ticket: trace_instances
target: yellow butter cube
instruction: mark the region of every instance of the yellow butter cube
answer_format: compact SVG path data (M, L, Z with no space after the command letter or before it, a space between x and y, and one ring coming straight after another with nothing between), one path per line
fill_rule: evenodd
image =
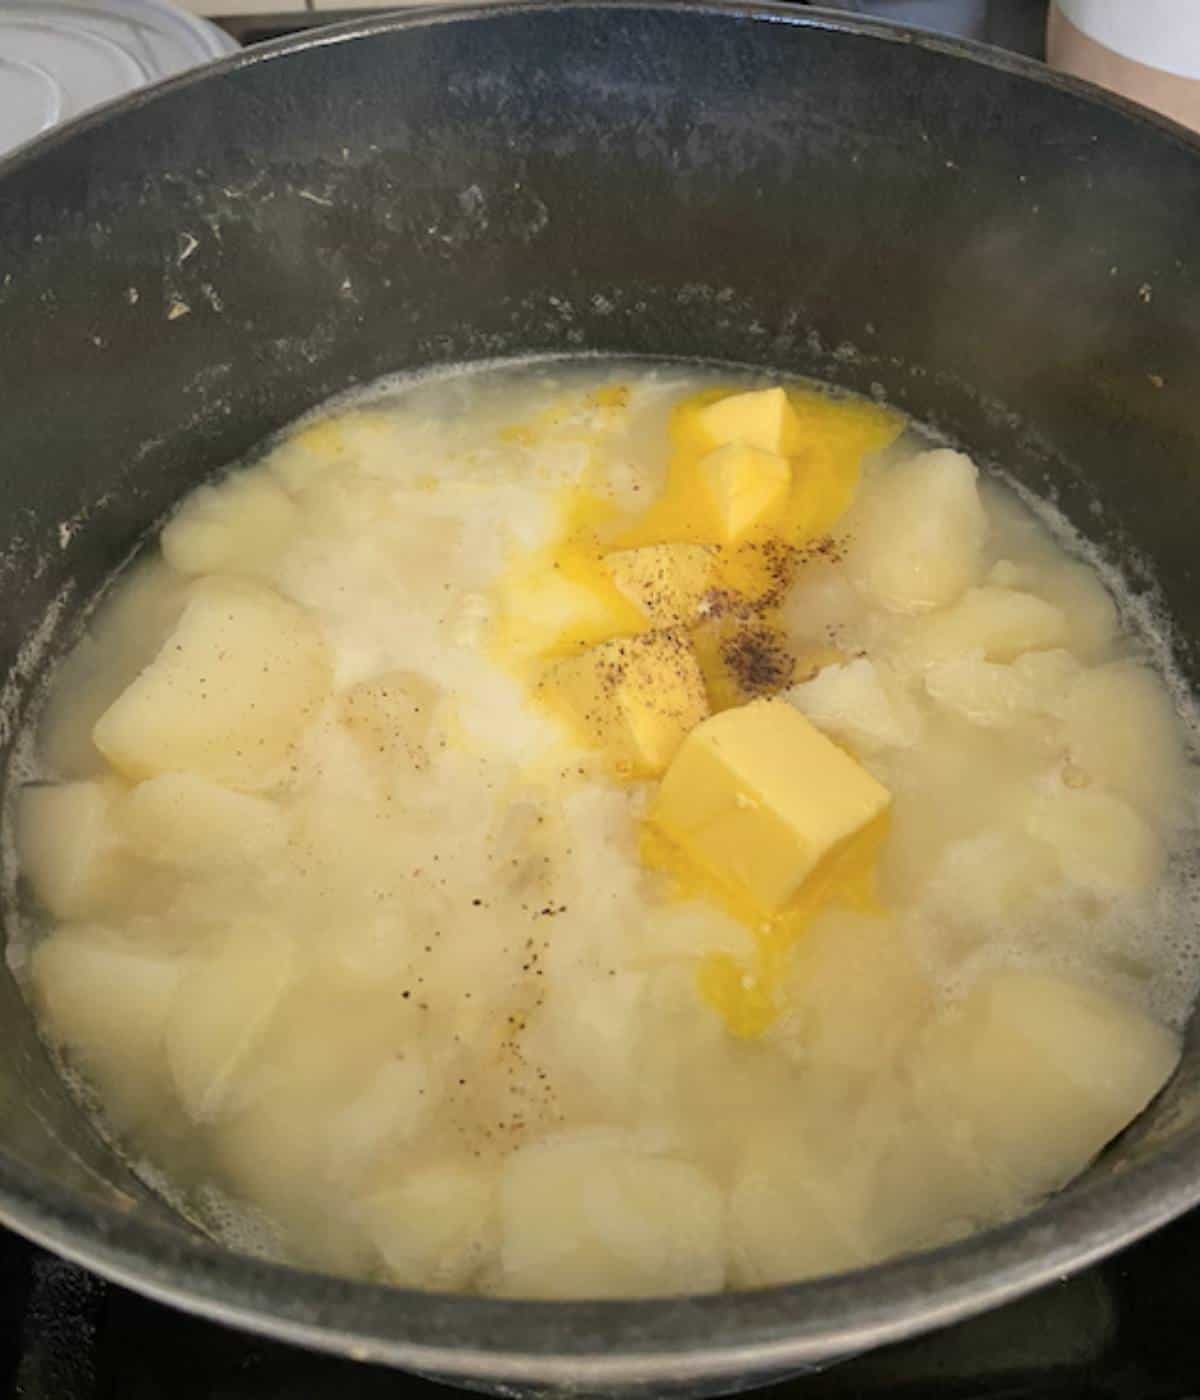
M719 521L724 539L731 543L737 541L783 506L790 492L792 472L787 461L777 454L742 443L734 443L718 448L701 459L698 468L701 481Z
M650 820L695 863L725 884L747 894L764 910L776 910L788 902L819 863L886 809L891 795L863 768L784 700L764 699L715 715L690 732L662 780Z
M783 388L776 388L738 393L718 400L702 410L698 416L699 425L715 446L741 442L766 452L787 455L798 450L799 422Z
M550 667L543 681L543 692L551 702L563 705L587 743L604 751L618 774L655 775L664 770L690 730L709 714L705 686L688 638L677 631L654 631L638 636L613 639Z
M614 551L605 556L604 564L618 590L642 611L653 626L663 628L687 626L696 620L701 602L713 584L714 554L709 547L697 544L666 543Z

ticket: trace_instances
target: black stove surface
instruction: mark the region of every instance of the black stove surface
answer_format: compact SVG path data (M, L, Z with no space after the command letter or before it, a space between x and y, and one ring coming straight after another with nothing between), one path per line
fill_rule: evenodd
M753 1393L779 1400L1102 1400L1200 1400L1200 1291L1193 1272L1200 1254L1199 1210L1116 1258L1034 1296L924 1339L893 1346L826 1371ZM0 1397L24 1400L348 1400L445 1398L462 1393L397 1372L306 1352L284 1344L257 1339L171 1310L110 1285L0 1230Z

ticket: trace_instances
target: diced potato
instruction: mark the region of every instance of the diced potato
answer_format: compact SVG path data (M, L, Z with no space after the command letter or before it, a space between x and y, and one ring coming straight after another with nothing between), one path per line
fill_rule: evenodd
M1059 877L1058 861L1044 842L1013 825L1002 825L948 843L921 893L923 906L962 930L978 933L1007 928L1052 887Z
M1066 650L1028 651L1009 664L986 661L976 654L932 663L926 668L924 678L927 692L937 704L984 728L1009 728L1028 719L1040 717L1049 720L1060 712L1064 697L1080 670L1079 663Z
M355 411L320 420L302 427L273 450L265 465L290 492L300 492L323 475L367 466L381 458L386 461L394 457L396 449L396 430L385 414L368 411Z
M190 772L236 788L257 788L270 781L330 690L330 662L321 630L306 611L269 589L245 580L212 577L194 586L184 614L156 658L104 713L93 730L97 746L120 772L136 780L171 771Z
M909 698L867 658L857 658L843 663L826 666L811 680L791 688L782 697L808 717L817 727L861 754L873 754L890 748L911 746L919 739L922 727L920 714Z
M1181 788L1182 744L1180 724L1165 686L1150 669L1124 661L1085 671L1070 689L1063 706L1064 735L1069 755L1074 765L1147 814L1172 816Z
M698 465L699 478L719 525L722 538L727 543L737 542L769 519L786 503L792 482L791 469L786 458L736 441L707 454Z
M450 1161L408 1172L398 1184L358 1200L357 1211L366 1231L382 1257L392 1281L402 1286L452 1290L466 1288L495 1254L497 1233L494 1175L488 1169L464 1162Z
M383 1063L360 1093L333 1118L329 1130L330 1145L329 1158L340 1172L355 1172L386 1148L410 1141L428 1120L434 1096L429 1068L424 1058L413 1052Z
M173 1000L167 1036L167 1056L177 1093L190 1117L197 1122L211 1122L221 1115L232 1078L265 1029L292 976L292 952L289 939L280 929L248 920L235 928L218 951L202 960L181 982Z
M1130 805L1099 789L1065 789L1041 796L1034 802L1028 822L1030 834L1049 845L1055 852L1067 881L1102 895L1134 894L1152 888L1162 875L1166 857L1159 836Z
M114 822L114 809L125 789L114 779L98 779L64 784L35 784L22 789L19 801L17 832L21 865L39 901L58 919L90 918L121 903L134 873L127 853L123 851Z
M771 1034L788 1054L819 1073L829 1066L868 1073L885 1068L932 1010L931 991L898 927L889 920L838 910L825 912L798 942L781 992L785 1014Z
M767 910L777 909L790 900L825 855L860 831L885 810L891 799L886 789L791 706L780 700L759 700L712 717L689 734L659 788L649 819L697 866Z
M564 707L587 742L602 751L618 773L652 775L663 771L691 729L709 713L703 679L686 635L661 631L609 641L547 668L542 684L542 694Z
M1058 609L1032 594L987 585L967 591L956 604L925 619L916 631L915 652L927 663L951 660L974 654L993 662L1010 662L1024 652L1064 647L1068 640L1066 618Z
M798 450L799 424L783 387L737 393L721 398L705 408L698 415L699 426L715 447L742 442L767 453L789 455Z
M982 567L987 521L978 493L976 468L967 456L947 449L919 454L893 468L877 484L863 504L848 555L849 574L863 593L891 612L920 613L951 604L978 579Z
M604 563L613 581L622 594L644 613L651 626L658 628L689 626L698 618L701 602L712 587L715 561L713 552L708 546L683 543L668 543L614 551L605 556Z
M687 1294L719 1290L724 1280L724 1203L721 1190L696 1167L682 1161L639 1153L613 1133L582 1130L515 1151L503 1167L500 1186L501 1240L499 1291L509 1296L574 1298Z
M417 770L427 767L429 762L428 742L440 691L432 682L414 672L394 671L356 683L337 697L338 717L369 759L387 772Z
M137 854L151 861L191 872L257 863L281 849L287 837L287 819L277 802L232 790L191 773L165 773L137 785L115 807L115 822L124 840Z
M745 1149L735 1174L729 1201L730 1282L739 1287L762 1287L860 1267L871 1258L871 1241L864 1227L879 1144L856 1132L856 1114L852 1102L842 1100L823 1113L812 1114L802 1101L791 1120L762 1127Z
M48 771L66 778L85 778L109 773L108 765L92 741L95 721L154 657L184 609L189 582L170 569L161 558L152 556L138 562L124 573L102 600L78 645L57 664L40 721L38 737Z
M1023 589L1037 594L1062 611L1067 619L1072 652L1085 661L1096 660L1110 647L1117 633L1119 622L1114 602L1093 569L1080 562L1055 558L1042 563L1017 564L1008 560L1000 560L990 571L987 583L1009 588ZM1058 546L1050 545L1053 552L1058 554Z
M642 1071L642 1037L646 1014L647 973L636 971L621 971L612 976L571 969L560 985L551 982L552 992L535 1025L538 1060L554 1067L556 1076L567 1076L599 1111L619 1112L629 1106Z
M919 1098L927 1117L969 1145L991 1177L1026 1201L1058 1188L1081 1171L1098 1152L1142 1111L1171 1075L1179 1058L1179 1038L1132 1005L1065 977L1007 969L981 977L961 1006L948 1011L930 1029L913 1063Z
M37 945L30 960L33 996L52 1039L93 1079L118 1127L126 1130L160 1108L168 1092L163 1067L165 1026L183 964L177 960L124 942L104 928L82 925L57 932Z
M217 573L256 575L267 574L298 528L300 516L297 506L264 470L238 472L216 486L202 487L190 494L181 508L162 530L161 547L168 564L187 576Z

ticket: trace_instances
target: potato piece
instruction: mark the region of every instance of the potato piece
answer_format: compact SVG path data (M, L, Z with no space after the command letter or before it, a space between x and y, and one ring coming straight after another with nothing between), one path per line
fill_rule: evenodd
M1165 864L1165 853L1158 835L1131 806L1101 790L1063 790L1038 797L1027 821L1030 834L1053 848L1067 881L1105 897L1134 894L1150 889L1160 880Z
M978 933L1003 927L1020 916L1056 883L1060 874L1057 859L1044 843L1018 828L1002 826L947 844L922 893L922 905L959 928Z
M724 1280L724 1205L722 1193L702 1171L686 1162L640 1153L617 1133L582 1130L518 1150L505 1162L500 1182L501 1242L499 1291L508 1296L576 1298L686 1294L719 1290Z
M124 571L100 604L78 644L57 664L38 731L47 773L70 779L106 775L110 769L93 742L93 729L100 716L157 653L184 609L189 582L170 569L161 558L149 557Z
M875 1134L881 1119L860 1119L851 1100L831 1095L828 1102L811 1103L801 1095L792 1109L792 1120L762 1126L746 1147L737 1167L729 1200L730 1281L740 1287L757 1287L799 1280L861 1266L873 1257L865 1222L881 1143Z
M1006 559L998 561L988 575L987 583L1033 592L1058 608L1066 616L1071 651L1085 662L1097 659L1111 646L1117 634L1119 622L1115 604L1094 569L1081 562L1057 557L1041 563L1015 563ZM1049 548L1056 557L1061 553L1053 543Z
M981 571L987 523L977 487L977 469L967 456L945 449L918 454L888 471L864 497L848 557L848 571L858 589L890 612L923 613L952 603L977 580Z
M429 765L428 743L434 713L440 698L439 688L424 677L413 672L396 670L362 681L348 688L337 697L337 716L369 760L386 772L421 770Z
M104 713L94 728L95 743L119 771L136 780L171 771L190 772L236 788L258 788L270 782L330 689L330 664L321 630L306 611L266 587L243 580L213 577L195 585L182 618L154 661Z
M433 1090L428 1066L422 1056L407 1052L402 1058L391 1059L382 1064L360 1093L334 1117L329 1127L330 1159L339 1173L353 1173L379 1154L383 1148L410 1141L428 1119L433 1102Z
M193 872L259 863L282 848L287 838L287 818L277 803L267 799L240 793L190 773L166 773L137 785L115 807L115 822L123 838L135 852L150 861Z
M356 1210L365 1230L381 1255L392 1281L402 1286L454 1290L466 1288L495 1254L497 1235L495 1178L488 1169L466 1162L449 1161L408 1172L398 1184L358 1200Z
M52 1041L68 1050L70 1056L95 1083L118 1129L127 1130L160 1109L168 1092L164 1063L164 1035L168 1014L183 967L179 960L125 943L117 935L97 926L78 926L58 932L39 943L32 953L31 972L33 996Z
M926 664L976 655L993 662L1009 662L1025 652L1064 647L1068 638L1066 618L1059 610L1032 594L989 586L968 590L956 604L923 620L915 634L914 651Z
M297 531L301 514L292 500L263 470L239 471L216 486L204 486L191 493L161 533L161 547L168 564L187 576L218 573L266 575Z
M534 1036L532 1056L555 1068L556 1075L576 1080L576 1087L603 1112L620 1112L633 1100L643 1067L643 1026L648 977L645 972L621 971L611 975L571 968L558 986L552 981L546 1005L531 1028Z
M661 628L689 626L697 620L701 603L713 583L715 560L713 550L703 544L667 543L613 551L604 557L604 564L615 585L625 597L643 612L651 626Z
M865 657L825 667L811 680L791 688L781 696L804 714L820 729L860 754L874 754L890 748L908 748L918 741L922 728L921 717L915 706L886 672Z
M1066 745L1073 764L1145 813L1170 818L1180 797L1183 771L1183 750L1180 724L1170 697L1161 680L1148 668L1128 662L1117 662L1082 673L1066 696L1062 713Z
M826 1066L868 1073L886 1067L929 1014L933 1006L931 991L899 929L889 920L838 910L824 913L802 937L795 950L781 991L785 1014L770 1034L790 1056L820 1072Z
M543 696L564 710L586 743L601 750L613 769L621 776L659 774L668 766L688 733L708 714L707 695L693 649L685 634L661 631L610 640L548 667L541 684Z
M59 919L90 918L120 904L135 877L134 865L122 848L114 820L114 810L124 790L122 784L110 778L62 784L34 784L21 789L17 826L18 849L22 871L28 877L38 900Z
M1061 976L1008 969L981 977L962 1005L946 1013L930 1029L913 1063L919 1101L928 1118L970 1146L993 1179L1026 1201L1056 1189L1076 1175L1117 1134L1136 1117L1170 1077L1179 1058L1179 1038L1135 1007L1110 995Z
M197 1122L212 1122L221 1115L233 1076L256 1042L261 1038L292 976L292 950L288 937L276 927L247 921L236 928L217 951L203 960L181 981L174 998L167 1035L167 1056L177 1093L190 1117Z

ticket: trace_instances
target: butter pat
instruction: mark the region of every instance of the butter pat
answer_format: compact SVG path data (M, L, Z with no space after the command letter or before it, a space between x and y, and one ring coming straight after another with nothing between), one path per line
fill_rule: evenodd
M698 416L699 425L712 443L717 446L740 442L769 453L788 455L796 450L799 431L799 423L783 388L776 388L739 393L722 398L702 410Z
M731 543L737 541L783 506L790 492L791 470L785 458L773 452L739 442L719 447L702 458L698 465L700 481L719 520L724 540Z
M546 698L564 707L588 744L603 750L616 771L623 775L656 775L665 770L689 731L709 714L704 682L694 653L684 634L665 630L610 640L548 668L541 687Z
M701 601L712 585L714 559L712 550L703 544L667 543L615 551L605 556L604 563L617 589L644 614L654 627L686 626L695 621Z
M785 701L766 698L712 717L689 733L664 777L649 819L695 863L725 884L748 893L763 910L776 910L788 902L820 862L888 808L891 794L868 773Z

